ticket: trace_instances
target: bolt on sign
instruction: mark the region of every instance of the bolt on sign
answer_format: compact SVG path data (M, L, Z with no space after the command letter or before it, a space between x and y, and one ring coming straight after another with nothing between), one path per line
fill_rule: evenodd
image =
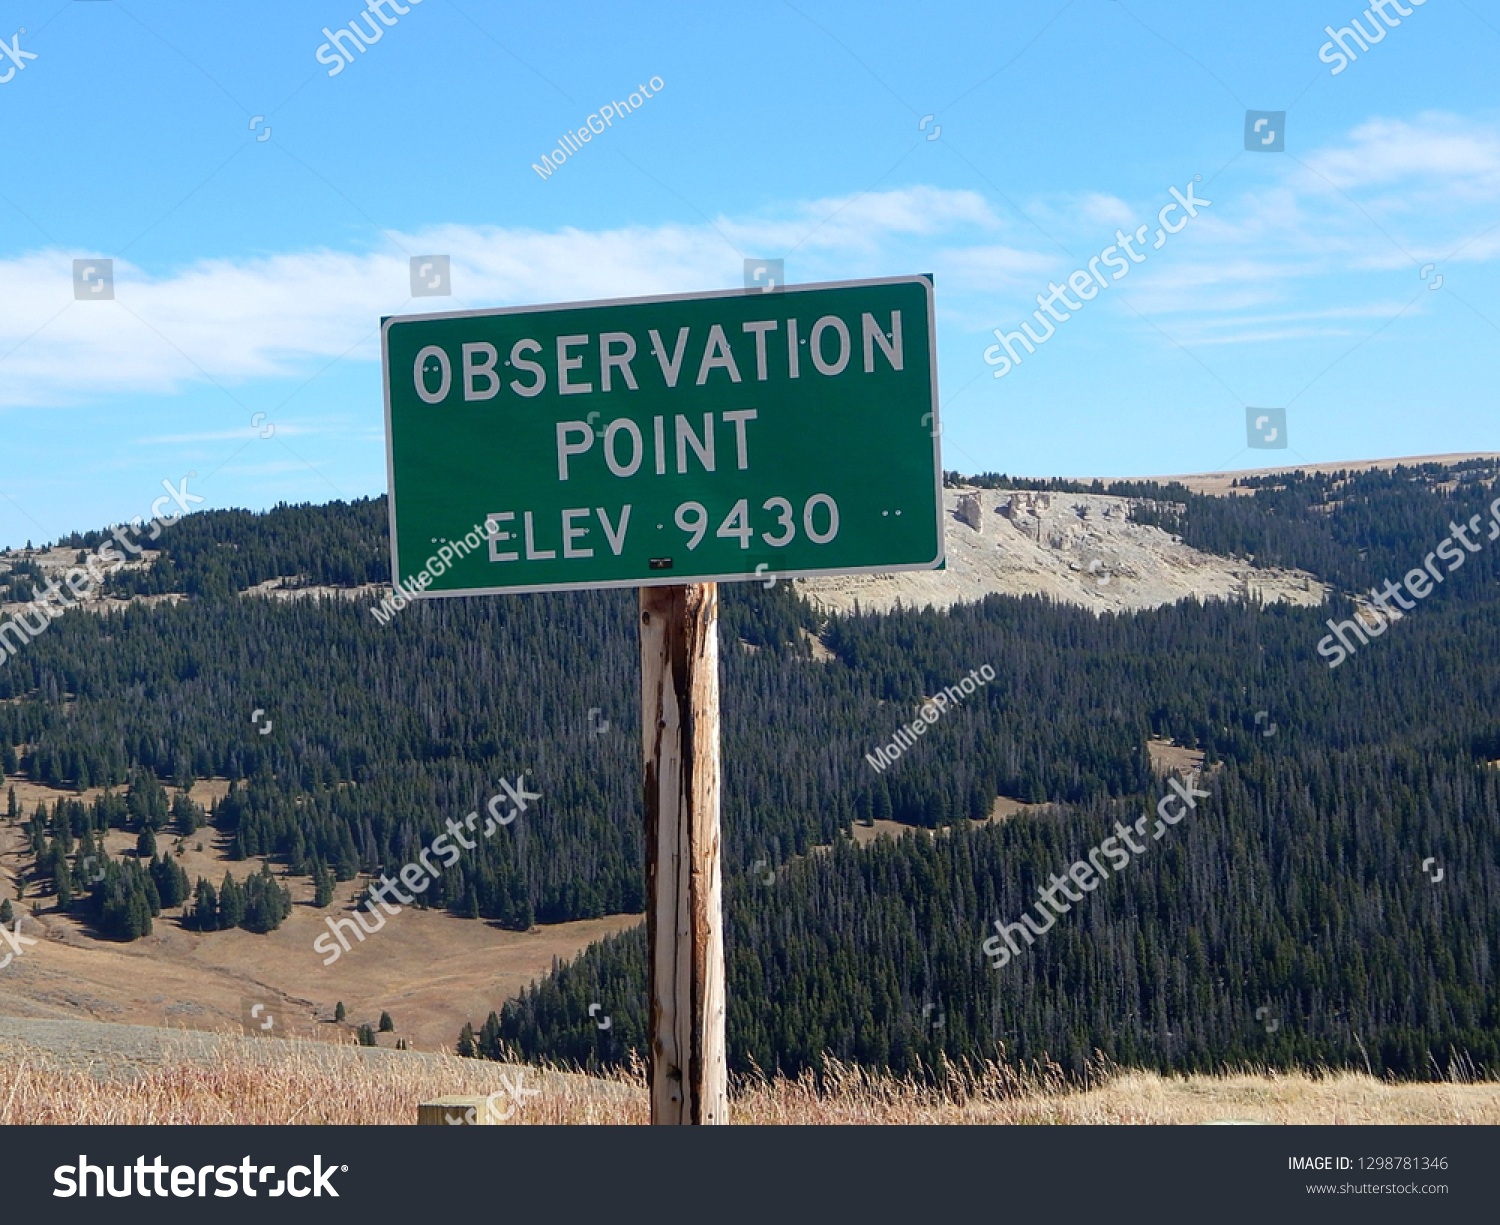
M382 330L393 568L398 581L416 575L441 546L483 525L490 535L425 584L425 596L659 585L939 568L944 556L932 281L911 277L784 287L775 293L733 291L386 318Z

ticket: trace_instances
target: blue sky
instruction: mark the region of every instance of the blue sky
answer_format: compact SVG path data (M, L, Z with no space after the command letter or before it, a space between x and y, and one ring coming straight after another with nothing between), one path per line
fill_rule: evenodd
M36 56L0 85L0 437L0 545L145 515L165 479L188 482L214 508L379 494L386 486L377 327L381 315L737 287L745 258L784 258L789 282L935 273L945 467L1031 475L1126 476L1500 448L1496 396L1500 349L1500 114L1493 85L1500 35L1497 0L1427 0L1335 75L1319 57L1325 26L1374 21L1347 0L1202 6L1117 0L924 6L819 0L747 5L410 2L377 42L332 78L316 58L324 33L357 18L361 0L268 0L249 6L150 0L2 0L0 40ZM983 357L997 327L1014 332L1048 288L1157 213L1194 179L1200 214L1086 306L1001 379ZM656 76L664 86L544 180L531 168L565 131ZM409 256L449 254L453 297L410 298ZM71 270L75 259L113 258L116 299L75 302ZM1288 450L1246 449L1246 406L1286 408ZM1245 151L1246 109L1287 111L1282 152Z

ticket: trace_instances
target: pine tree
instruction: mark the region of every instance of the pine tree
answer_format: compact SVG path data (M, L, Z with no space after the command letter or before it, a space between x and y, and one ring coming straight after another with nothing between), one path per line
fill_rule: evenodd
M152 859L150 867L151 878L156 886L161 906L169 908L181 905L188 897L188 883L186 875L182 868L170 857L163 858L158 857Z
M149 915L153 917L160 915L161 911L160 894L154 881L148 871L142 870L138 865L133 865L134 871L132 877L136 887L142 895L147 905Z
M191 836L204 822L204 813L200 806L188 798L186 791L182 791L174 800L171 810L174 826L182 836Z
M393 1020L388 1011L382 1011L379 1020L379 1031L384 1033L387 1032L394 1032L395 1028Z
M339 1001L336 1005L334 1018L336 1022L341 1023L346 1021L347 1017L347 1012L343 1002Z
M332 872L320 861L316 861L314 868L314 905L318 908L325 908L331 904L334 898L335 881Z
M263 864L261 870L247 879L244 888L244 915L240 925L251 931L262 934L276 929L291 910L290 894L274 880L268 864Z
M471 1024L466 1022L462 1028L456 1048L456 1052L460 1057L475 1058L477 1054L474 1031Z
M128 938L135 939L151 935L153 931L153 906L145 889L132 890L130 901L130 930L135 934Z
M136 851L137 857L143 861L152 859L157 853L156 839L150 826L144 826L137 837Z
M367 1024L363 1024L358 1027L357 1034L357 1041L360 1046L373 1047L377 1045L376 1035L372 1027Z
M240 926L244 921L246 914L246 897L245 888L235 880L227 870L224 879L219 889L218 908L218 930L230 930Z
M218 926L218 900L216 891L210 882L200 877L197 882L192 909L192 927L201 932L216 930Z
M10 925L14 920L14 912L11 901L8 898L0 902L0 923Z

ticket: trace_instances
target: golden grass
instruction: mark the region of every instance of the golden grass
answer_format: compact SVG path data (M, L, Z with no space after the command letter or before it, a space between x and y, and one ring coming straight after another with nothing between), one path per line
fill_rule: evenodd
M1352 1072L1301 1073L1248 1072L1218 1076L1166 1077L1143 1071L1105 1069L1070 1087L1054 1069L1024 1075L998 1064L948 1070L945 1087L925 1085L831 1062L821 1078L753 1077L737 1085L730 1114L737 1124L887 1125L1172 1124L1232 1121L1294 1124L1500 1124L1500 1083L1390 1083ZM553 1070L420 1055L368 1059L352 1048L330 1060L328 1046L288 1041L236 1058L231 1050L212 1063L187 1060L143 1071L130 1082L103 1081L22 1057L0 1064L0 1124L43 1124L404 1124L414 1122L417 1104L440 1097L504 1092L504 1080L538 1090L511 1119L517 1124L638 1125L649 1121L642 1069L594 1078Z
M485 1095L505 1089L502 1074L514 1085L543 1090L538 1097L526 1096L520 1122L636 1122L618 1113L616 1098L630 1091L605 1082L593 1088L581 1077L470 1060L392 1053L377 1061L361 1058L358 1049L288 1039L272 1055L236 1059L231 1049L211 1063L188 1058L155 1068L143 1068L130 1080L100 1080L86 1072L57 1067L46 1060L18 1056L0 1064L0 1123L13 1125L90 1124L177 1125L414 1124L418 1104L447 1094ZM595 1103L610 1117L591 1118ZM566 1119L557 1113L566 1102Z
M1070 1085L1056 1068L1024 1074L998 1064L948 1070L946 1087L937 1089L832 1063L820 1090L810 1075L796 1080L763 1080L745 1090L736 1103L735 1121L749 1123L1015 1125L1098 1125L1191 1124L1227 1121L1278 1124L1373 1124L1500 1123L1500 1083L1391 1083L1360 1073L1255 1072L1167 1077L1152 1072L1104 1067L1090 1074L1082 1085Z

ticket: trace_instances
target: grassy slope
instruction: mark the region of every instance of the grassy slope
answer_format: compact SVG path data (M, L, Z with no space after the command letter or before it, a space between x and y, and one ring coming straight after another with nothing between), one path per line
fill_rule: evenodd
M417 1104L443 1096L506 1093L506 1083L528 1090L511 1121L520 1124L642 1124L648 1121L647 1099L640 1078L628 1074L604 1079L436 1055L83 1022L0 1021L0 1124L403 1124L415 1121ZM820 1090L810 1079L761 1081L738 1087L730 1113L740 1124L1150 1124L1252 1121L1276 1124L1500 1124L1500 1083L1390 1084L1346 1072L1327 1076L1242 1074L1177 1078L1113 1069L1071 1089L1045 1074L1024 1077L993 1067L951 1078L947 1089L922 1088L852 1069L835 1068Z

